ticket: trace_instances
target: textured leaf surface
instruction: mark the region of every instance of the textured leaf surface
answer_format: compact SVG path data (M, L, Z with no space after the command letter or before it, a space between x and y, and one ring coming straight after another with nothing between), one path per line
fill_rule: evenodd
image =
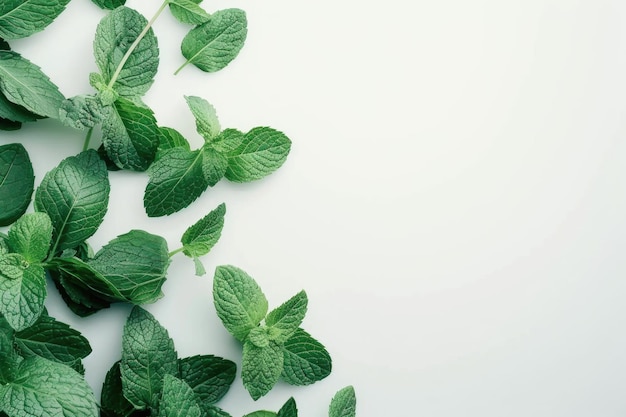
M206 100L195 96L186 96L185 98L190 109L195 119L197 131L206 141L209 141L220 134L221 129L215 108Z
M44 213L29 213L24 215L13 224L9 231L9 238L8 243L11 251L19 253L24 257L27 262L39 262L45 259L48 253L52 236L52 224L48 215Z
M221 153L214 150L210 144L205 144L202 149L202 169L204 177L208 184L212 187L223 178L228 167L228 159Z
M184 248L183 253L187 256L192 257L198 257L207 254L218 241L221 235L224 224L224 218L226 210L225 204L221 203L219 206L186 230L181 239Z
M209 20L211 16L200 6L195 1L189 0L171 0L169 4L172 15L181 22L195 25L199 25Z
M269 392L273 387L280 377L283 366L283 354L280 346L274 343L270 343L267 347L258 347L246 340L243 347L242 368L242 375L243 384L254 400L256 400Z
M126 3L126 0L92 0L93 2L101 8L111 10L123 5Z
M293 397L292 397L288 399L288 400L281 408L278 412L276 417L296 417L298 416L296 403Z
M268 127L257 127L248 132L244 137L242 142L239 147L228 153L228 168L224 176L229 180L236 182L247 182L260 179L272 173L283 165L289 153L291 145L290 139L281 132Z
M238 55L244 44L247 34L247 22L245 12L239 9L226 9L215 12L207 22L191 30L182 41L181 50L187 61L184 65L191 63L203 71L208 72L215 72L225 67Z
M82 95L70 98L63 101L59 112L59 118L62 123L70 127L78 129L83 129L90 128L99 123L102 119L104 111L101 101L97 97L89 95Z
M250 331L264 319L268 309L267 299L254 279L241 269L233 266L217 266L213 283L213 296L217 313L225 327L234 337L243 342Z
M301 291L289 300L268 314L266 320L266 325L277 331L272 339L277 343L283 343L290 338L299 327L303 320L307 311L308 299L305 292Z
M214 149L220 153L228 154L240 147L243 142L245 137L243 133L236 129L229 128L224 130L215 138L210 142L210 146Z
M332 369L332 361L330 355L322 344L302 329L298 329L283 345L284 362L283 371L281 377L288 383L294 385L308 385L321 380L329 375Z
M51 82L47 75L44 74L39 67L15 52L0 50L0 90L10 102L22 106L28 110L38 115L54 118L58 118L58 111L64 98L56 85Z
M38 116L21 106L15 104L10 101L0 91L0 118L2 118L11 121L20 122L27 122L36 120L40 116Z
M17 331L22 330L32 325L40 316L44 308L44 303L46 296L46 290L45 273L42 267L36 264L29 264L25 263L22 276L18 278L8 278L4 275L0 274L0 311L4 316L8 323Z
M355 417L356 413L356 397L354 389L351 385L342 389L336 393L331 402L329 409L329 417Z
M0 226L5 226L12 223L24 213L29 206L34 188L34 171L28 154L25 148L20 144L9 144L0 146Z
M236 376L236 366L234 362L218 357L210 355L198 355L179 360L179 366L181 378L190 386L203 407L214 404L222 398L228 391Z
M0 4L0 37L8 40L26 37L42 30L51 23L63 11L70 0L3 0Z
M0 364L3 364L0 367L0 386L15 379L19 363L22 359L16 350L14 344L14 331L2 316L0 316ZM0 410L2 409L0 405Z
M156 407L163 385L163 378L167 375L178 375L178 361L173 341L165 330L150 313L138 307L134 307L125 325L122 340L122 348L121 373L124 396L137 408L142 409L149 407Z
M159 127L160 134L159 139L158 153L162 153L163 151L177 147L182 147L189 151L190 151L190 147L189 143L179 132L172 128L166 127Z
M196 401L196 397L194 392L186 382L171 375L165 375L163 382L163 392L159 407L158 417L200 417L202 414L200 407Z
M107 373L101 391L101 417L123 417L130 416L135 409L133 405L123 396L120 366L120 361L117 361Z
M52 221L53 229L53 248L57 251L75 247L93 235L102 222L107 209L110 188L106 166L95 150L88 150L76 156L66 158L58 166L46 174L37 190L35 197L35 210L47 213Z

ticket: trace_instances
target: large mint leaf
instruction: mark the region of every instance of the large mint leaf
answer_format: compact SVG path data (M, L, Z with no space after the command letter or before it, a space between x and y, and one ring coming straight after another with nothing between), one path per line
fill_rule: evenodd
M194 96L186 96L185 98L190 109L195 119L197 131L207 142L219 135L221 128L215 109L207 100Z
M46 296L46 286L44 269L39 264L29 264L26 260L22 258L22 273L20 277L12 278L6 276L0 270L0 313L2 313L9 324L17 331L22 330L32 325L40 316L44 308L44 303Z
M39 67L15 52L0 50L0 90L10 102L22 106L29 111L38 115L47 117L58 118L58 111L64 98L58 89L42 71Z
M104 9L113 10L118 7L124 5L126 2L126 0L92 0L95 4Z
M249 131L244 137L241 144L235 149L228 153L228 168L224 176L229 180L235 182L247 182L260 179L272 173L283 165L289 153L291 145L290 139L281 132L268 127L258 127Z
M147 32L124 63L120 72L116 72L122 62L123 58L148 22L140 13L127 7L118 7L102 19L97 27L94 45L94 54L105 83L109 84L114 80L112 87L119 96L130 98L137 98L143 96L150 87L158 69L159 55L157 40L152 29Z
M131 416L135 408L123 395L122 383L120 365L120 361L117 361L107 373L101 391L101 417L124 417Z
M254 400L256 400L268 393L279 380L283 366L283 354L280 346L272 342L268 346L262 347L255 346L252 342L246 341L243 346L242 369L242 375L243 384Z
M329 408L329 417L356 417L356 398L354 388L351 386L347 386L336 393L331 402Z
M26 37L42 30L51 23L63 11L70 0L3 0L0 4L0 37L8 40Z
M200 6L199 6L197 1L189 0L170 0L169 4L172 15L181 22L196 25L201 24L209 20L211 16Z
M186 382L171 375L165 375L163 382L163 391L159 407L158 417L200 417L202 413L201 409L196 400L195 393Z
M305 292L301 291L289 300L268 314L265 321L267 326L271 327L273 331L273 335L272 339L277 343L283 343L290 338L299 327L303 320L307 311L308 299Z
M236 376L236 366L234 362L218 357L210 355L198 355L179 360L180 376L193 390L202 408L214 404L222 398L228 391Z
M183 40L181 46L182 54L187 60L177 72L189 63L206 72L215 72L225 67L238 55L244 44L247 34L247 19L244 11L239 9L225 9L213 13L208 21L190 31Z
M157 406L162 389L165 375L178 375L178 361L173 342L166 331L150 313L138 307L134 307L125 325L122 340L122 350L121 371L124 396L138 409L153 408Z
M24 215L13 224L9 231L9 239L8 244L12 252L17 252L24 256L26 262L40 262L44 260L49 252L52 235L52 224L49 216L45 213L30 213Z
M243 342L251 330L259 325L267 313L268 307L267 299L254 279L242 270L233 266L217 266L213 283L213 296L217 313L225 327L234 337Z
M66 158L55 168L46 174L37 190L35 197L35 210L48 213L53 225L53 253L75 247L93 235L102 222L107 209L110 187L105 163L99 157L95 150L88 150L76 156Z
M139 230L133 230L128 233L119 236L98 251L92 260L88 261L88 265L104 277L109 285L115 288L118 293L122 295L123 300L136 304L151 303L162 297L161 288L166 279L166 272L170 261L166 242L162 237Z
M12 223L20 217L27 209L30 203L34 187L34 171L28 154L25 148L20 144L9 144L0 146L0 226L5 226Z
M17 369L17 376L12 382L0 388L0 410L4 410L9 416L24 417L36 416L41 417L98 417L98 412L94 394L82 375L66 365L50 361L40 357L32 357L24 360Z
M183 246L183 252L186 256L190 257L199 262L198 258L208 253L220 238L224 223L224 217L226 210L225 206L222 202L219 206L186 230L181 239ZM196 270L196 275L203 275L204 269L202 266L201 270Z
M330 355L322 344L302 329L298 329L285 343L283 347L284 363L281 378L291 385L308 385L321 380L329 375L332 369L332 361Z
M138 106L126 99L120 98L113 105L105 108L102 129L103 143L109 157L119 168L140 171L146 170L155 158L159 142L160 133L152 111L147 108Z

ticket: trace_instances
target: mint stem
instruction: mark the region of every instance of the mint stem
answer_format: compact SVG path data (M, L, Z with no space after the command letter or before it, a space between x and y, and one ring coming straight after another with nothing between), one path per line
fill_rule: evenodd
M184 247L181 247L173 251L169 252L168 256L170 257L170 258L178 253L183 251L184 249Z
M93 131L93 127L91 127L88 131L86 137L84 141L83 147L83 151L86 151L89 147L90 141Z
M154 15L135 40L131 45L125 54L120 62L107 87L110 89L114 85L128 59L132 53L157 19L170 2L170 0L165 0Z

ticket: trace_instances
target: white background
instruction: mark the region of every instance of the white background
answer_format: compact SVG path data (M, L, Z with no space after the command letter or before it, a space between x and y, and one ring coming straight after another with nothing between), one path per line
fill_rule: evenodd
M199 95L215 105L223 127L243 129L267 124L288 134L294 145L285 166L265 180L243 185L221 182L188 208L167 218L147 219L141 201L147 177L144 173L112 173L111 204L102 229L89 241L97 249L116 236L136 227L165 237L174 250L184 229L223 201L228 211L222 239L204 261L209 274L195 278L191 261L179 255L173 260L163 299L147 307L169 331L181 356L212 353L240 362L241 351L215 316L211 293L214 266L233 263L258 280L273 307L305 288L311 301L303 327L325 344L335 361L332 375L312 386L296 388L281 383L267 396L253 403L238 379L220 405L235 417L257 409L277 410L293 394L303 417L325 417L331 397L339 389L352 383L358 396L357 416L546 416L623 416L626 412L626 280L625 114L626 110L626 4L620 0L488 0L388 1L324 0L206 1L202 3L208 11L237 6L248 12L249 38L239 57L223 71L209 75L190 66L174 77L173 72L183 61L178 45L189 28L176 22L166 11L153 27L160 43L161 68L147 99L160 124L177 128L196 146L202 144L182 95ZM12 43L14 49L41 66L66 96L91 92L87 75L96 69L91 50L95 26L105 13L87 0L74 0L63 15L42 33ZM51 285L47 305L52 315L71 323L88 337L94 349L86 361L87 378L98 396L106 370L121 354L121 330L130 307L120 305L83 320L73 317ZM39 181L60 159L80 152L84 135L51 121L39 121L16 133L2 133L0 142L21 141L31 154ZM127 5L150 17L159 6L158 0L128 0Z

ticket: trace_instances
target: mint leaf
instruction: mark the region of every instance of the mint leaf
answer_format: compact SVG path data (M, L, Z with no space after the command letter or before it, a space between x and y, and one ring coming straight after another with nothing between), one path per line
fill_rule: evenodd
M16 350L13 342L14 336L14 331L2 316L0 316L0 364L3 364L0 367L0 387L5 384L15 379L19 363L22 359Z
M37 115L29 111L23 107L13 103L7 99L4 94L0 93L0 118L16 122L28 122L37 120L40 116Z
M276 417L296 417L298 416L296 403L293 397L292 397L288 399L288 400L278 412Z
M15 253L3 253L0 257L0 277L4 276L5 278L15 280L23 278L24 269L28 267L28 264L23 255Z
M216 406L210 405L212 406L205 406L203 409L204 417L232 417L230 414Z
M268 127L258 127L249 131L244 137L240 146L228 153L228 168L224 176L229 180L235 182L247 182L260 179L270 174L279 168L285 161L289 153L291 145L290 139L281 132Z
M127 0L92 0L95 4L101 8L110 10L114 10L116 8L125 4Z
M44 313L39 318L32 326L15 334L15 343L23 357L39 356L57 362L64 363L68 365L81 360L90 354L92 350L88 340L84 337L78 331L73 329L68 325L56 320Z
M190 31L184 38L181 45L182 54L187 60L176 72L180 71L183 67L190 63L206 72L215 72L227 66L239 53L244 44L247 34L247 21L245 11L238 9L226 9L215 12L208 21Z
M166 373L163 380L163 392L159 407L158 417L200 417L202 413L195 396L194 392L186 382Z
M31 357L22 361L17 370L16 378L5 386L0 386L0 409L10 416L24 416L59 417L64 416L97 417L98 413L95 399L92 390L81 375L66 365L50 361L40 357Z
M269 411L264 410L260 410L245 415L242 417L276 417L277 413Z
M239 341L243 342L251 330L259 325L267 313L268 307L267 299L256 282L244 271L233 266L217 266L213 283L213 294L215 306L219 317L227 330Z
M195 394L202 409L204 409L220 400L228 391L236 376L236 366L234 362L218 357L210 355L198 355L179 360L180 376L191 388Z
M158 127L152 111L147 108L138 106L126 99L120 98L113 105L105 108L102 129L103 143L109 157L119 168L140 171L146 170L155 158L160 136Z
M191 96L184 96L190 109L195 118L197 131L206 141L210 141L220 133L221 129L215 108L207 101L199 97Z
M107 209L110 187L105 163L99 157L95 150L87 150L78 155L64 159L60 164L45 175L35 195L35 207L36 211L47 213L53 223L53 254L62 250L75 247L93 235L102 222Z
M172 15L180 22L189 24L198 25L208 21L211 17L205 10L192 0L170 0L169 4Z
M46 294L45 270L39 265L35 264L28 264L24 258L22 264L22 276L17 278L9 278L0 271L0 311L12 328L18 331L26 328L32 325L38 318L43 311Z
M243 384L254 400L256 400L268 393L276 383L280 377L283 366L283 354L280 346L272 342L267 347L258 347L249 341L245 341L243 347L242 370L242 375Z
M183 246L183 253L187 256L195 259L208 253L220 238L224 223L224 216L227 209L223 203L213 210L207 215L186 230L181 239Z
M243 143L245 137L243 133L238 130L229 128L224 130L216 137L210 142L210 146L214 149L220 153L228 154L235 150Z
M96 271L122 296L123 300L138 304L151 303L162 297L161 288L166 279L166 272L170 261L166 242L162 237L139 230L133 230L125 234L119 236L111 241L99 251L95 255L87 264Z
M149 89L158 70L159 54L157 40L152 29L149 29L125 62L120 72L116 72L123 58L148 22L140 13L127 7L118 7L102 19L97 27L94 45L94 54L105 83L109 84L113 81L112 87L120 96L131 99L143 96Z
M178 361L173 342L166 331L150 313L138 307L134 307L125 325L122 340L122 348L121 373L124 396L138 409L153 408L157 406L162 388L165 375L178 375Z
M27 209L30 203L34 187L34 171L28 154L25 148L20 144L9 144L0 146L0 226L5 226L11 224L21 216Z
M172 128L166 127L159 127L159 143L157 153L157 159L163 151L177 147L182 147L190 152L190 147L189 143L179 132Z
M98 97L90 95L83 95L70 98L63 101L59 110L59 118L62 123L70 127L81 130L92 127L99 123L102 119L104 110L101 102Z
M268 314L265 321L266 325L276 331L273 336L273 340L277 343L283 343L290 338L299 327L303 320L307 311L308 299L305 292L301 291L289 300Z
M58 118L58 110L64 98L58 89L42 71L39 67L15 52L0 50L0 91L5 95L7 99L13 103L23 107L29 111L38 115L53 118Z
M356 413L356 398L354 388L351 386L347 386L336 393L331 402L329 409L329 417L355 417Z
M291 385L308 385L321 380L328 376L331 372L332 368L332 361L330 355L322 344L302 329L298 329L283 345L284 363L281 378Z
M228 159L222 154L213 149L213 147L209 144L205 144L202 149L202 169L204 178L210 186L213 186L223 178L228 167Z
M0 37L8 40L27 37L42 30L52 22L63 11L70 0L4 0L0 5Z
M9 231L9 239L8 244L12 252L16 252L22 254L27 262L40 262L44 260L49 252L52 235L52 224L48 215L44 213L30 213L24 215L13 224Z
M135 409L133 405L123 396L120 366L120 361L117 361L106 374L101 393L101 417L122 417L131 416Z

